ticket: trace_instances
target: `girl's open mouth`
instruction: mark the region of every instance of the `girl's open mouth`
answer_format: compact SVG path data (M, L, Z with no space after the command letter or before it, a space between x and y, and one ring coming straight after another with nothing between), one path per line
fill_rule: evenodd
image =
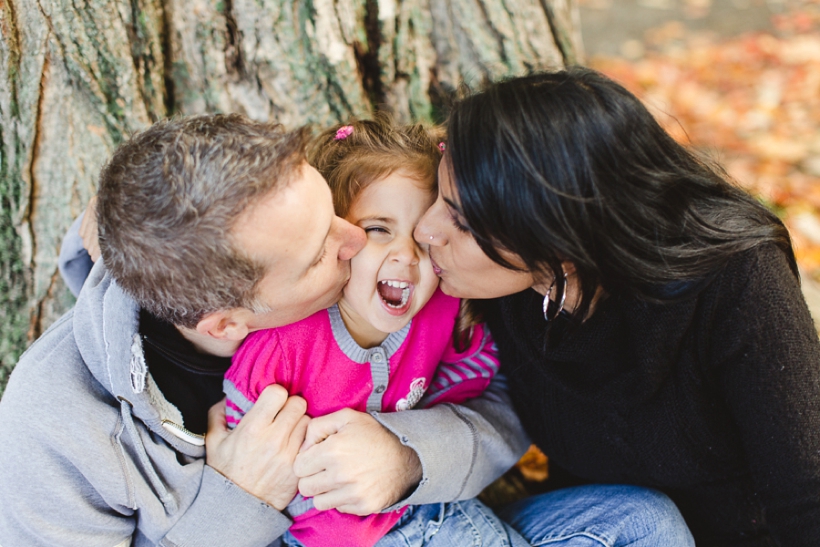
M409 309L413 293L414 285L410 282L398 280L383 280L378 282L377 289L383 304L387 311L392 315L401 315Z

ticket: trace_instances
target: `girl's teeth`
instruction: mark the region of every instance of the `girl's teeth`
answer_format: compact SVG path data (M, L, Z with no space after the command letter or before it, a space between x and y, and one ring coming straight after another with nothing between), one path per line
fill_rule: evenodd
M405 281L404 281L385 280L387 281L381 281L381 283L384 283L391 287L404 289L408 287L409 283Z

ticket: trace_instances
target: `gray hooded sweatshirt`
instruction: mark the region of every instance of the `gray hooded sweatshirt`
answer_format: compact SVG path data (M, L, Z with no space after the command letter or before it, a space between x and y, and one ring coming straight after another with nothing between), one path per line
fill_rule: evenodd
M55 323L19 360L0 403L0 547L76 546L87 547L153 546L244 547L270 545L287 530L291 520L204 464L204 438L186 431L180 412L163 397L147 370L138 329L138 305L115 283L102 264L95 265L73 309ZM428 503L470 498L520 458L528 443L504 393L503 385L497 381L482 397L462 406L442 405L432 409L373 415L420 455L424 476L416 490L400 505Z

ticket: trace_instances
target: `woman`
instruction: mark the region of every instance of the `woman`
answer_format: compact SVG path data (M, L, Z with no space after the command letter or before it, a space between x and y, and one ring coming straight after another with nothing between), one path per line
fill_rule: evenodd
M456 103L449 121L447 151L439 170L439 198L418 225L415 238L427 243L445 294L482 300L480 308L497 341L515 406L530 436L552 461L582 482L618 482L653 487L669 495L677 503L699 546L815 545L820 534L820 344L802 294L789 236L781 221L752 198L728 182L725 174L674 142L633 95L604 76L586 69L576 68L501 82ZM540 525L531 518L555 493L514 506L508 516L518 529Z

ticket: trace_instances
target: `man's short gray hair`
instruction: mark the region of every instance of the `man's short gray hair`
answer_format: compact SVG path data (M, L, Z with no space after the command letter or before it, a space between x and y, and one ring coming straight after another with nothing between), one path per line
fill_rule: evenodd
M237 114L196 116L162 121L137 134L119 147L101 173L99 182L98 219L102 256L106 266L118 283L138 304L158 317L177 325L193 328L209 312L240 307L257 309L256 288L266 269L236 248L229 231L249 205L289 182L305 160L305 148L308 136L305 129L288 132L278 125L255 122Z

